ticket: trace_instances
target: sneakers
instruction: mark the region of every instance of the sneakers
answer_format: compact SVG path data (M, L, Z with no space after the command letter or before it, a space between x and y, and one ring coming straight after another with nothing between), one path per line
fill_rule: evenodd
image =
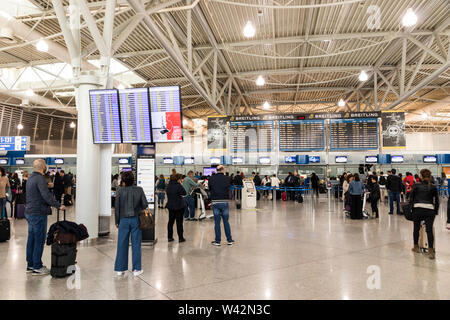
M133 272L133 276L137 277L138 276L142 274L143 272L143 270L134 270Z
M35 276L42 275L47 275L51 272L50 271L47 267L43 266L39 269L33 269L33 275L37 275Z
M122 276L126 273L123 271L117 271L116 274L118 276Z
M229 241L226 243L230 246L234 244L236 242L233 240Z
M222 245L218 242L214 241L211 242L212 245L220 247Z
M179 243L185 242L187 240L184 238L180 239L179 238Z
M32 273L33 272L33 268L28 267L27 266L26 273Z
M416 253L420 253L421 252L419 246L417 245L413 245L415 246L411 249L412 251L412 252Z

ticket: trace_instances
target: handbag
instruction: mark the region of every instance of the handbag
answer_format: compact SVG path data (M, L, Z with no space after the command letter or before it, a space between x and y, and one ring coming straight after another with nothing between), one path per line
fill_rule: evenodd
M409 202L404 202L406 203L401 203L401 209L404 215L407 220L412 221L413 219L413 215L411 206Z
M150 208L149 210L148 208L141 211L139 217L139 228L142 230L149 230L155 227L155 222L151 213Z

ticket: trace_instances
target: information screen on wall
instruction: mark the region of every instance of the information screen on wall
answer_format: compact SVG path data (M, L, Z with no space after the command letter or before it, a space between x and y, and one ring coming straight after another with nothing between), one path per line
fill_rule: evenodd
M234 122L230 122L230 149L232 152L243 151L272 151L273 147L273 121L236 121Z
M148 88L150 97L151 109L151 124L152 128L153 142L179 142L183 140L182 135L182 122L181 107L180 86L169 86L167 87L152 87Z
M330 150L373 150L378 148L378 123L376 118L360 119L334 119L330 120Z
M121 115L122 131L123 143L152 143L150 120L150 113L148 92L148 88L130 88L119 90L120 113Z
M145 158L137 158L137 186L142 187L145 195L147 199L148 203L154 203L154 188L155 178L154 180L155 174L155 159Z
M30 137L26 136L3 136L1 137L0 138L0 151L26 151L30 150Z
M95 144L100 144L104 143L106 144L121 143L121 134L118 95L117 89L106 89L102 90L89 90L91 111L91 116L93 131L93 140Z
M318 150L323 150L325 147L325 135L324 120L279 120L279 147L280 151L295 151Z

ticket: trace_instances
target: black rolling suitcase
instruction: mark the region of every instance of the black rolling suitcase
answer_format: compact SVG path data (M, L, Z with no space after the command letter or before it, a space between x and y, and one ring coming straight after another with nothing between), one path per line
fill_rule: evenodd
M77 243L67 244L59 244L54 242L51 247L51 268L50 273L52 277L57 278L61 278L66 277L70 275L75 272L75 268L77 251ZM59 220L59 209L57 215L57 223ZM66 219L64 210L64 221Z
M7 218L5 219L2 217L0 220L0 242L4 242L9 240L10 238L10 222Z
M70 195L64 195L63 202L64 206L71 206L73 205L72 200L72 196Z

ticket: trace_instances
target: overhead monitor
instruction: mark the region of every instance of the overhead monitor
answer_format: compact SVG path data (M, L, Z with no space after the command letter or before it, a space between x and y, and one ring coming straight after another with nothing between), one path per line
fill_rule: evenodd
M57 164L64 164L64 159L62 158L55 158L55 159L54 163Z
M232 159L232 163L235 164L242 164L243 162L243 158L241 157L233 157Z
M366 156L365 158L365 162L368 163L377 163L378 161L378 156Z
M285 156L285 163L296 163L296 156Z
M437 156L435 155L427 155L423 156L423 162L426 163L436 163L437 161Z
M119 90L119 96L122 134L123 143L152 143L150 116L149 99L149 93L148 88L128 88Z
M122 168L122 172L128 172L132 171L132 168L130 167L125 167L127 168Z
M129 158L119 158L118 161L119 164L129 164Z
M259 164L270 164L271 162L271 158L269 157L259 157Z
M391 158L391 163L403 163L404 161L404 156L400 155L392 155Z
M211 157L210 159L210 163L213 165L219 165L221 162L221 158L219 157Z
M15 160L15 164L18 165L23 165L25 164L25 160L22 158L16 158Z
M210 176L214 173L217 173L217 168L215 167L204 167L203 170L203 175L206 176Z
M173 164L173 158L171 157L164 157L163 159L163 163L166 164Z
M346 156L336 156L335 159L335 163L347 163L348 159L348 157Z
M184 160L184 164L194 164L194 157L185 157Z
M320 163L320 156L309 156L309 162L312 163Z
M0 165L8 165L9 159L7 158L0 158Z
M94 144L107 144L122 143L119 104L118 91L115 89L105 89L101 90L89 90L90 99L91 115L93 135L93 140Z
M151 115L151 122L153 141L156 142L179 142L183 141L182 132L181 95L179 86L168 86L166 87L152 87L148 88L150 97Z

